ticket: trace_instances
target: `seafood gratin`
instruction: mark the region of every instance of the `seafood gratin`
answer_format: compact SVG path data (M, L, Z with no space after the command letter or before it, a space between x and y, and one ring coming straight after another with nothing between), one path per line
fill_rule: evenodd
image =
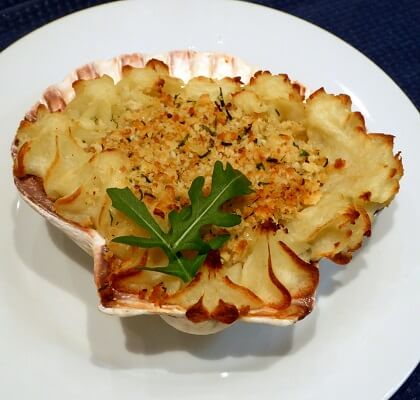
M305 89L284 75L274 75L266 71L254 72L237 58L207 53L172 52L159 59L135 55L87 66L46 92L43 101L34 108L20 124L13 146L15 183L25 199L52 222L94 255L94 273L103 312L120 315L161 314L169 324L192 333L212 333L238 320L286 325L303 318L312 310L319 277L317 261L326 258L345 265L371 232L374 214L389 204L398 191L403 170L400 155L393 155L393 136L366 132L363 116L351 110L351 99L345 95L331 95L320 89L305 98Z

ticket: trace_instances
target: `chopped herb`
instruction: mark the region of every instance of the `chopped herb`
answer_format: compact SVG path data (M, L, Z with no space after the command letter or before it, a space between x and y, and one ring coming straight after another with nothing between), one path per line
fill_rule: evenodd
M260 162L261 163L257 163L256 166L256 168L259 170L265 170L264 164Z
M224 146L232 146L232 143L228 142L221 141L223 142L220 143Z
M215 136L216 134L216 132L209 127L203 124L201 124L200 127L202 129L209 133L211 136Z
M147 183L152 183L152 182L147 175L143 174L140 175L145 179Z
M293 146L299 148L299 146L294 142L293 141Z
M223 112L223 111L220 105L216 100L215 102L214 102L219 112Z
M161 248L168 257L168 265L164 267L150 268L155 272L159 272L175 276L187 282L192 280L205 260L209 251L221 248L229 238L229 234L219 235L207 242L201 237L201 228L206 225L214 225L222 227L231 227L237 225L241 222L241 217L235 214L222 211L221 206L227 201L235 197L250 194L252 190L250 181L239 171L234 169L228 163L225 170L221 161L217 161L213 169L211 190L208 196L203 196L204 177L200 176L194 179L189 191L190 205L178 211L174 210L169 213L168 218L171 226L168 232L163 231L143 202L137 199L130 189L107 188L107 192L112 201L112 206L122 212L140 226L148 231L150 237L123 236L114 238L114 242L145 248ZM193 257L186 257L181 253L186 250L192 250L198 253Z
M233 119L232 115L230 113L228 108L226 106L225 109L228 119L231 120Z
M208 149L204 154L200 155L199 156L200 159L204 158L208 155L210 154L211 150L212 149Z
M218 99L220 103L220 104L216 101L215 103L219 111L220 111L224 110L227 116L228 120L232 120L233 118L228 109L226 104L225 103L223 95L222 89L223 88L219 87L219 94Z
M140 200L142 200L144 196L143 193L143 192L139 185L135 185L135 187L134 188L139 192L140 196Z
M187 141L190 136L190 135L188 132L183 139L179 142L178 147L179 148L185 145Z
M281 115L279 111L276 109L275 110L276 113L279 117Z
M245 217L244 216L244 220L245 220L252 216L253 214L254 216L255 211L256 210L253 211Z
M219 94L218 98L220 102L221 107L225 107L225 105L222 89L223 88L219 87Z
M278 159L277 158L269 157L266 159L267 162L272 163L278 163Z
M302 149L301 148L299 155L304 157L308 157L309 155L309 154L306 150Z
M157 199L156 198L152 193L148 192L144 192L144 196L147 196L153 199Z
M326 167L327 166L329 162L328 158L326 158L326 160L323 166L324 167Z
M247 126L243 128L242 132L238 135L238 139L237 140L239 141L251 131L252 127L252 123Z
M250 124L246 127L245 127L243 131L243 135L246 135L251 131L252 127L252 123Z

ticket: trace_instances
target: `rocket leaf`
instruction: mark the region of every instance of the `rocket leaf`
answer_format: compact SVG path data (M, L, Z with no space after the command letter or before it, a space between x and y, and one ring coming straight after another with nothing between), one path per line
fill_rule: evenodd
M187 282L193 278L205 260L209 251L222 247L229 238L229 235L219 235L207 242L201 238L201 228L206 225L215 225L221 227L231 227L237 225L241 222L241 216L221 210L221 206L227 201L239 196L250 194L252 191L250 182L240 171L236 170L228 163L224 170L222 162L217 161L213 169L211 190L208 196L203 195L204 177L200 176L194 179L189 190L190 205L178 211L172 210L169 215L170 228L168 232L163 231L149 211L143 201L139 200L129 189L108 188L107 192L112 201L112 206L122 212L134 222L148 231L150 237L122 236L114 238L114 242L146 248L160 247L167 256L169 261L167 266L150 268L151 270L176 276ZM188 258L181 253L185 250L196 250L196 257Z

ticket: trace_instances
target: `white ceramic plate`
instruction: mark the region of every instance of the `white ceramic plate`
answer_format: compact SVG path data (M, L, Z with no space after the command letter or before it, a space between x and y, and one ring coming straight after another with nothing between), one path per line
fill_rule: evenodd
M420 121L416 110L402 92L382 71L354 49L321 29L288 15L265 8L239 2L163 1L114 2L75 14L50 24L22 39L0 54L1 197L0 244L1 256L0 285L0 399L88 398L113 399L160 399L177 398L192 399L274 398L299 399L382 399L391 396L420 359L420 263L418 253L420 214L418 210L420 158ZM231 53L271 71L283 72L315 89L322 85L329 91L348 93L365 116L370 131L396 134L395 148L402 151L405 171L400 194L390 208L383 211L375 225L372 237L346 268L323 264L317 311L296 326L281 328L238 324L217 336L193 337L173 330L157 317L122 319L101 314L96 308L97 300L88 257L58 231L50 226L18 199L11 177L10 143L20 119L49 84L60 81L69 71L89 61L109 58L118 54L139 51L153 53L185 48Z

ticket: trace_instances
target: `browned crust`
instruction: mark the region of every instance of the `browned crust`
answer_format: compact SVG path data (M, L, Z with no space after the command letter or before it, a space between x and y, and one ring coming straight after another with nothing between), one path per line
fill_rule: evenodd
M362 193L359 197L360 199L368 202L368 200L369 202L372 194L370 191L369 191Z
M167 297L166 289L164 286L162 282L159 283L153 287L152 292L148 298L148 300L154 304L156 306L160 307L164 302ZM138 292L135 293L138 294Z
M303 85L296 81L291 81L288 75L283 73L281 74L275 75L279 77L283 80L283 82L290 84L295 95L302 101L304 100L305 96L306 89ZM264 71L260 70L255 72L253 76L251 78L249 84L251 86L256 85L257 81L260 76L272 76L272 73L269 71ZM289 96L292 97L294 96Z
M337 97L343 105L347 107L351 107L352 102L350 96L349 96L346 94L338 94Z
M287 308L291 303L292 299L291 295L284 285L283 285L275 275L273 271L271 257L271 251L269 245L268 248L268 270L270 279L280 292L282 296L283 300L283 303L278 303L274 305L270 304L272 308L280 309Z
M334 164L334 168L339 169L341 169L345 167L346 163L346 161L340 158L339 158L335 160Z
M205 265L212 269L217 270L222 268L222 261L219 250L210 250L207 255L207 256L205 260Z
M25 156L28 152L30 149L30 142L25 142L18 152L17 156L14 161L14 167L13 172L15 177L18 178L22 178L25 176L24 165L24 160Z
M266 220L258 226L258 229L263 233L274 232L274 233L281 228L281 225L279 224L274 222L274 220L270 218L271 219Z
M319 281L319 270L316 264L306 262L296 255L296 253L282 241L279 241L280 246L282 247L283 251L287 253L288 255L298 267L306 272L310 277L309 279L312 285L308 285L306 288L302 288L297 295L296 298L307 298L311 299L318 285Z
M223 279L225 284L240 291L244 293L244 295L253 299L253 301L258 302L262 305L264 304L262 300L253 292L249 289L243 286L238 285L233 282L226 275Z
M117 274L112 274L112 276L110 280L111 282L112 287L117 291L127 293L138 295L140 291L136 290L130 289L124 284L124 280L127 278L132 278L132 277L141 275L141 271L137 268L130 268L120 272Z
M49 200L44 191L42 179L31 176L25 176L23 170L23 159L29 147L29 142L25 144L16 155L15 147L12 152L15 165L14 170L15 183L19 191L24 194L32 201L55 216L53 202ZM102 256L95 275L95 279L103 306L121 307L124 301L120 301L122 294L118 292L118 279L124 279L120 276L111 278L112 274L112 262L106 261L108 249L104 246ZM187 318L191 320L195 318L205 318L193 322L201 322L209 319L213 319L225 323L232 323L241 315L254 315L263 316L265 312L261 309L249 310L249 306L239 310L233 305L220 300L218 305L211 315L203 308L203 295L198 302L187 310ZM290 294L274 275L271 263L271 259L269 256L269 274L273 282L281 291L288 296L287 307L267 310L267 315L274 316L279 319L301 319L311 311L313 306L313 292L300 294L301 298L297 300L291 298ZM66 105L62 95L57 88L50 88L44 95L49 111L59 111L64 109ZM319 278L319 271L314 265L306 263L281 241L281 246L294 260L298 265L311 273L315 291ZM93 64L89 64L77 70L77 79L72 83L75 87L83 80L98 78L98 74ZM129 64L144 65L144 60L140 54L121 56L122 74L133 68ZM27 127L46 107L42 104L37 104L20 124L21 128ZM395 157L399 167L390 169L389 178L397 178L403 175L403 168L399 152ZM340 253L328 258L339 264L347 264L351 259L351 253ZM287 75L283 74L281 77L292 84L294 91L303 98L304 87L296 82L292 83ZM358 128L360 132L367 134L363 116L359 113L352 113L352 118L357 119L359 124ZM385 134L368 134L371 136L383 140L392 148L394 136ZM225 283L234 287L239 288L263 303L253 292L246 288L235 284L224 276ZM152 59L146 65L154 69L168 68L162 61ZM338 99L346 106L351 107L351 98L346 95L337 95ZM58 200L58 204L68 201L78 196L76 191L65 199ZM308 97L311 99L326 92L322 87ZM334 165L337 169L345 166L345 160L337 159ZM156 302L161 303L162 295L160 288L156 288ZM258 71L251 80L251 84L259 75L272 74L267 71ZM200 272L190 284L179 292L198 283ZM360 199L369 201L370 192L361 193ZM148 303L141 300L141 296L137 291L129 294L139 296L139 304ZM370 234L370 219L368 215L369 227L365 232L366 237ZM130 274L141 273L137 270L126 272L126 277ZM398 178L396 179L395 194L399 188ZM73 223L78 229L85 229ZM192 57L187 52L184 57ZM196 306L196 311L189 311ZM200 302L202 310L198 309ZM197 316L190 316L196 312Z
M318 96L322 95L326 93L324 87L321 87L309 95L308 100L311 100L317 97Z
M210 319L210 315L208 311L204 306L203 303L203 296L201 296L199 300L193 305L187 309L186 314L187 319L195 323L198 323L206 321Z
M57 199L55 203L57 205L64 205L72 202L81 194L82 190L82 189L80 186L79 188L74 191L74 192L67 196Z
M169 74L169 69L167 65L168 64L166 64L160 60L155 59L153 58L146 63L146 67L148 67L156 71L157 72L163 72L167 74Z
M327 258L328 258L332 261L337 264L342 265L348 264L351 260L352 258L352 254L350 253L343 253L342 252L332 255L328 255Z
M348 207L343 214L343 216L345 216L348 222L350 222L353 226L359 217L360 215L360 213L356 208L352 207ZM341 224L340 227L342 226Z
M217 321L221 322L225 324L230 324L234 322L239 318L240 314L236 306L225 302L221 299L219 299L219 302L216 308L211 312L211 318Z

